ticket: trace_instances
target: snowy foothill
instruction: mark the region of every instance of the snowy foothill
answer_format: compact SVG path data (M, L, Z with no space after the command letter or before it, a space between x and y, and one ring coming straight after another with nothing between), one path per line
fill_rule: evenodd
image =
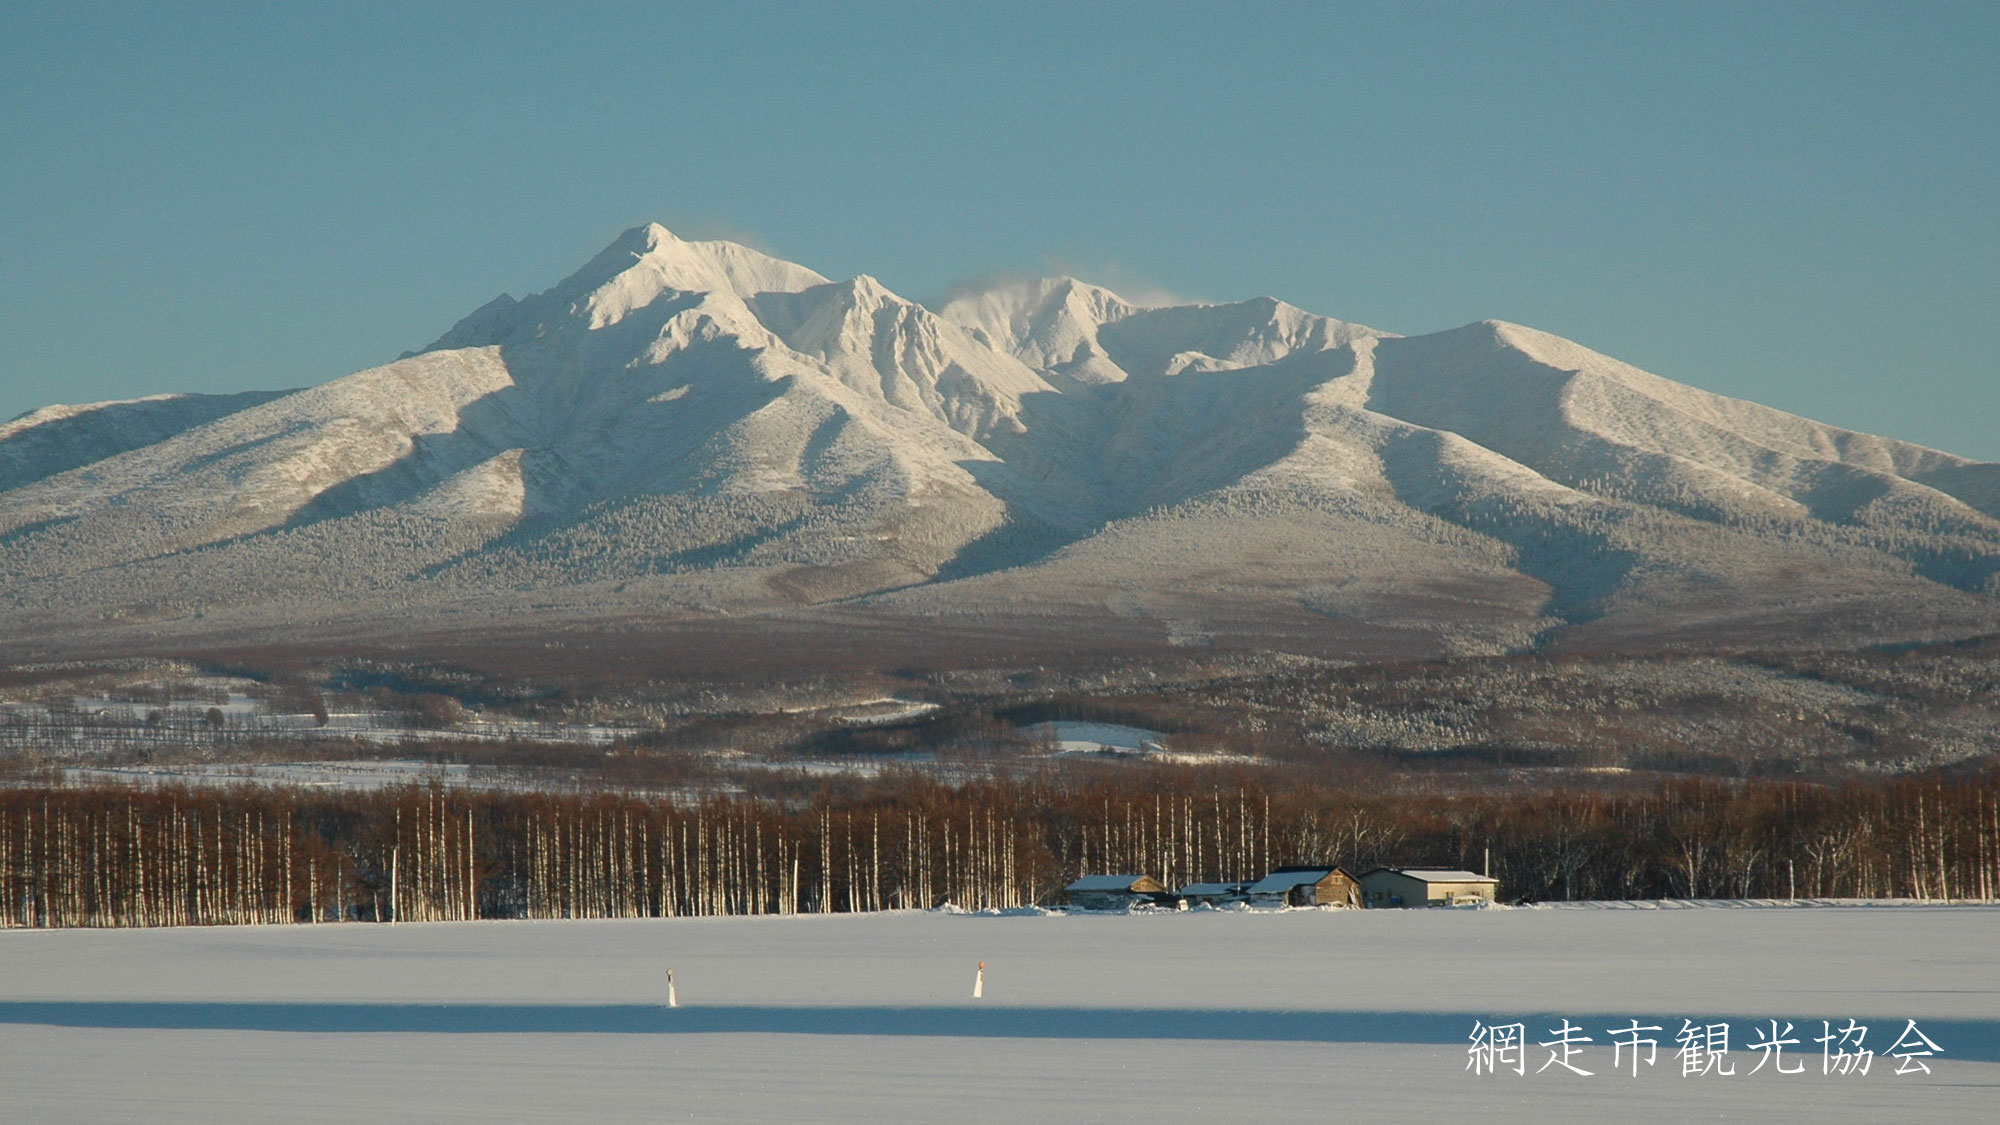
M839 710L833 717L837 723L853 726L892 725L920 718L937 712L940 706L934 702L887 698L855 703Z
M1506 1121L1989 1121L2000 1072L2000 906L1830 907L1807 910L1759 909L1212 912L1094 916L925 913L701 919L2 932L0 943L0 1046L9 1062L4 1115L18 1121L652 1121L664 1118L743 1121L1243 1121L1472 1119ZM1732 1074L1683 1077L1673 1035L1686 1022L1730 1025ZM1469 1071L1474 1029L1518 1021L1527 1032L1524 1074ZM1822 1073L1822 1026L1866 1025L1870 1072ZM1611 1058L1612 1028L1661 1026L1652 1063ZM1542 1065L1562 1019L1593 1040L1567 1061L1590 1075ZM1938 1048L1916 1073L1889 1051L1910 1020ZM1800 1039L1756 1073L1754 1042L1773 1018L1780 1038ZM669 968L679 1006L666 1007Z
M264 739L296 742L335 741L396 745L447 737L460 742L550 742L603 746L635 733L635 727L586 722L526 720L502 713L470 713L438 727L413 726L408 714L378 708L329 710L324 716L284 710L253 693L247 681L217 679L211 696L165 704L104 695L72 695L57 700L0 698L0 748L28 747L58 756L94 754L143 746L170 747Z

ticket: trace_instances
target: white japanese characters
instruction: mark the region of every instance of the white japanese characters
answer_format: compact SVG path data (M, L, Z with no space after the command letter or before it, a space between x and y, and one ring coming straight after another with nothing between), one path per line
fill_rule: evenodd
M1870 1028L1850 1018L1843 1024L1821 1019L1821 1034L1803 1040L1793 1022L1771 1019L1755 1022L1743 1048L1760 1056L1743 1074L1754 1075L1769 1065L1775 1074L1787 1076L1808 1073L1807 1051L1796 1050L1807 1042L1819 1045L1821 1076L1867 1076L1877 1052L1865 1045ZM1725 1021L1702 1023L1686 1018L1671 1038L1682 1078L1737 1076L1736 1060L1731 1057L1731 1025ZM1520 1077L1528 1074L1529 1038L1526 1021L1492 1024L1476 1019L1469 1040L1467 1070L1483 1076L1509 1071ZM1626 1025L1602 1029L1612 1048L1612 1069L1637 1077L1642 1069L1656 1066L1665 1024L1643 1024L1634 1017ZM1586 1078L1597 1073L1583 1068L1584 1047L1597 1041L1585 1028L1562 1016L1559 1025L1548 1028L1547 1038L1533 1041L1547 1055L1534 1074L1554 1069ZM1883 1054L1900 1062L1893 1074L1932 1073L1926 1060L1944 1052L1912 1019Z

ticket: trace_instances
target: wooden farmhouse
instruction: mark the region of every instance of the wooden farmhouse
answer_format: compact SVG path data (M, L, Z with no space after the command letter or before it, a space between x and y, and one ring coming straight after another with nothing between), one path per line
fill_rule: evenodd
M1128 874L1086 875L1069 884L1065 889L1069 904L1076 909L1113 911L1129 909L1136 905L1157 903L1171 897L1164 886L1151 876Z
M1244 890L1243 901L1252 906L1277 907L1333 906L1360 907L1363 901L1359 882L1339 866L1281 866Z
M1364 873L1359 880L1363 904L1369 908L1426 907L1459 906L1495 901L1497 880L1464 870L1380 867Z

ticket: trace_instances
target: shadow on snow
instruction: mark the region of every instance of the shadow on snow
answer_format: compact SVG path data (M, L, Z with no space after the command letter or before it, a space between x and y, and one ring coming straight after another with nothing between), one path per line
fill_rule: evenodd
M1134 1039L1465 1045L1475 1021L1525 1022L1530 1044L1548 1037L1565 1016L1593 1037L1596 1048L1610 1045L1609 1029L1630 1025L1630 1014L1354 1011L1306 1011L1036 1007L694 1006L671 1009L653 1005L337 1004L234 1002L0 1001L0 1024L106 1029L242 1031L310 1033L551 1034L700 1034L739 1033L993 1038ZM2000 1063L2000 1020L1923 1019L1918 1029L1939 1045L1941 1058ZM1669 1054L1681 1019L1731 1023L1735 1052L1745 1058L1770 1017L1640 1014L1639 1022L1664 1028L1653 1036ZM1904 1018L1871 1018L1866 1046L1881 1055L1903 1030ZM1797 1057L1816 1055L1821 1018L1778 1017L1793 1023Z

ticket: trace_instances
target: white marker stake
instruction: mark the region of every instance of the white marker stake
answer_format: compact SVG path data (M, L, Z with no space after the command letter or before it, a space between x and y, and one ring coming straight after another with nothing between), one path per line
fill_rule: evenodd
M975 979L975 983L972 994L974 998L983 998L984 975L985 963L980 961Z
M666 971L667 983L667 994L668 1006L671 1008L677 1008L677 998L675 990L673 970L669 969Z

